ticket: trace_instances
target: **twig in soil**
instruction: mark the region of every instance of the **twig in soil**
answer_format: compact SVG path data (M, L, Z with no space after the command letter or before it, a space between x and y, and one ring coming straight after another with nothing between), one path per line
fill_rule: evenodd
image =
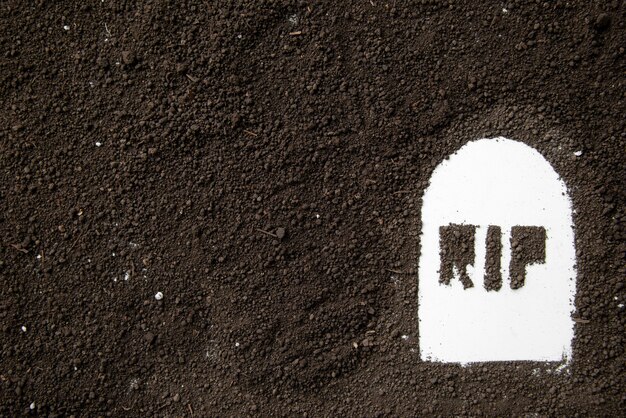
M393 195L398 194L411 193L411 191L409 190L400 190L392 193L395 194Z
M572 317L573 320L578 323L582 323L585 324L590 322L590 320L582 318L576 317Z
M405 274L405 272L397 270L391 269L387 269L385 270L396 274Z
M9 245L18 251L19 251L23 253L28 253L28 250L23 248L18 244L11 244Z
M278 238L278 236L270 232L257 228L256 229L257 231L272 237L277 238Z
M293 31L295 32L290 32L289 35L292 36L297 36L302 34L302 31Z
M194 414L193 410L190 404L187 405L191 415L192 417Z
M188 74L185 76L193 82L197 82L198 80L198 78L193 76L189 74Z
M256 137L259 135L253 132L248 130L244 130L244 134L245 133L251 136Z

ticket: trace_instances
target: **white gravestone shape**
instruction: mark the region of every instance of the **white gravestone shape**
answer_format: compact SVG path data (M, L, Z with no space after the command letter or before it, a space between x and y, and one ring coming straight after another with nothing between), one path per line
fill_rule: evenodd
M543 156L526 144L500 137L469 142L435 169L423 198L421 248L419 266L419 342L421 359L425 361L462 363L498 361L562 361L571 359L571 343L574 331L572 315L576 286L575 253L571 203L564 183ZM489 233L491 245L487 245Z

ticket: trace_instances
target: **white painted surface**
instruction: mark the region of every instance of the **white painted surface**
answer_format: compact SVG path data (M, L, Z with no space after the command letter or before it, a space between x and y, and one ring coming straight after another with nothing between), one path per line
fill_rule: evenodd
M575 293L575 251L570 202L565 185L548 162L534 149L522 143L501 137L470 142L436 168L424 196L422 214L421 253L419 267L419 341L421 359L427 361L468 363L475 362L528 360L543 361L559 361L570 358L574 324L571 318ZM478 225L475 236L476 254L473 269L470 265L467 271L475 286L465 290L456 276L449 285L439 284L439 227L450 223ZM525 285L519 289L511 290L508 274L510 255L510 228L516 225L545 227L547 236L545 264L527 265ZM486 291L483 286L486 230L489 225L499 225L502 231L502 288L498 291Z

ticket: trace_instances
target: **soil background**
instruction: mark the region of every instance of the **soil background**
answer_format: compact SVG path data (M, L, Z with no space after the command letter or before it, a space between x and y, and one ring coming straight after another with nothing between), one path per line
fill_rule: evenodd
M618 1L285 1L37 1L2 1L0 11L0 416L445 416L458 415L539 416L622 416L626 407L624 182L625 176L624 2ZM567 183L575 211L578 280L574 357L569 367L531 362L476 364L466 367L419 361L417 298L421 198L435 165L469 141L494 135L522 141L541 151Z

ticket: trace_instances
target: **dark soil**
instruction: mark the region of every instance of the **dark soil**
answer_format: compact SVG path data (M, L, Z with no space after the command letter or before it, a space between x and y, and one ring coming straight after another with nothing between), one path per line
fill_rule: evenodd
M58 416L427 416L475 415L520 416L619 416L626 410L625 368L626 234L624 227L626 109L624 50L624 2L550 1L458 2L423 0L410 3L377 0L313 2L249 1L173 2L65 1L8 1L0 3L0 416ZM421 198L436 165L469 140L502 135L532 145L549 160L568 185L575 211L578 281L574 357L567 369L557 373L554 363L495 363L464 366L420 362L417 329L417 272Z
M484 288L489 291L498 291L502 286L501 258L502 256L502 235L501 228L498 226L490 225L487 230L486 243L485 275L484 280ZM525 269L522 273L525 274Z
M467 273L467 266L474 265L475 257L475 237L476 227L473 225L461 225L451 224L439 227L440 245L440 257L441 263L439 273L440 275L439 282L449 286L451 281L457 274L465 289L475 286Z
M509 272L510 288L517 289L524 286L526 273L526 266L530 264L545 263L546 243L546 231L544 227L530 226L513 226L511 229L511 258L509 266Z

